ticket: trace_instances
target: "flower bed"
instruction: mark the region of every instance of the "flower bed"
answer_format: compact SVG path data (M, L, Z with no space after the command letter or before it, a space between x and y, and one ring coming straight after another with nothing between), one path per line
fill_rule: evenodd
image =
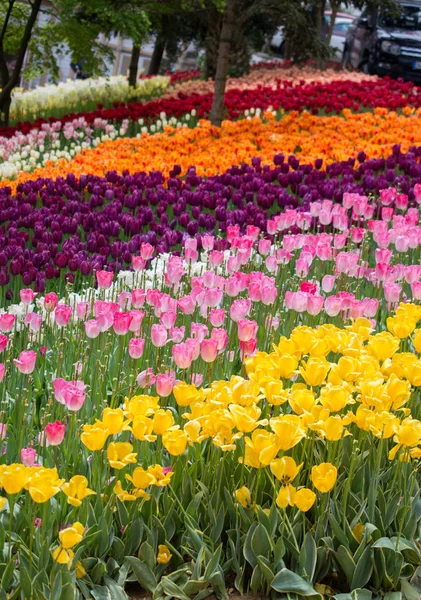
M287 65L281 72L294 74L294 81L277 82L279 68L253 73L228 92L228 119L220 130L197 118L209 99L205 94L123 107L58 122L2 139L3 179L0 185L0 573L2 589L13 598L127 598L124 586L135 581L156 599L228 597L230 588L246 593L312 598L410 600L418 596L420 510L418 473L421 454L421 417L419 395L421 364L421 173L420 106L416 87L400 82L328 74L329 80L297 83L294 69ZM169 102L168 116L158 113ZM260 77L267 87L254 87Z

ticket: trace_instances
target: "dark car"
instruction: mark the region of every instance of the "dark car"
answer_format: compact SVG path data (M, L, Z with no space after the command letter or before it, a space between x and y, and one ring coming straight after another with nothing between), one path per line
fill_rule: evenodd
M396 8L387 12L381 9L373 10L365 10L352 24L349 28L343 55L343 64L344 68L351 66L371 74L386 75L421 82L421 1L412 0L400 0Z

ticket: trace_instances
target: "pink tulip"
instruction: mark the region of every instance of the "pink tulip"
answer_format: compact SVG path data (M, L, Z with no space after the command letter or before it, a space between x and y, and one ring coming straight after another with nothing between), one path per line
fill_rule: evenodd
M186 343L181 343L179 344L174 344L172 348L172 356L175 363L178 368L182 369L186 369L190 367L193 360L193 352L191 347Z
M6 424L0 423L0 440L6 439L5 438L7 434L7 428Z
M78 411L83 405L85 401L85 391L86 385L81 381L67 381L61 378L57 378L53 381L54 393L55 397L58 402L66 406L69 410Z
M408 206L408 196L405 194L401 193L396 195L396 208L400 209L401 210L405 210Z
M201 238L202 246L204 250L209 252L209 251L213 250L214 246L214 237L209 235L203 235Z
M30 467L34 465L36 458L36 453L35 449L31 448L22 448L20 454L23 465Z
M132 265L135 271L138 272L146 268L146 262L144 258L140 256L132 256Z
M389 302L395 303L399 302L400 298L400 295L402 291L402 287L398 284L394 283L385 283L383 287L385 299Z
M322 280L322 288L325 293L330 293L332 290L334 286L336 278L334 276L330 275L325 275Z
M167 329L171 329L174 325L177 317L177 314L174 312L165 312L161 314L160 319L161 324Z
M227 330L222 328L214 328L211 333L211 339L215 340L217 342L217 346L218 352L224 351L227 346L229 340Z
M415 300L421 300L421 282L413 282L411 285L411 289L412 295Z
M156 378L151 368L148 368L140 373L137 377L137 382L140 387L150 387L154 385L156 381Z
M166 280L170 285L174 285L179 283L183 276L185 271L184 272L183 261L181 257L171 256L168 260L166 267L166 271L165 276Z
M130 325L132 320L132 316L128 313L122 312L116 312L114 315L114 320L113 324L114 332L118 335L125 335L128 333Z
M236 299L232 304L230 308L230 316L233 321L238 323L238 321L244 318L249 315L251 307L251 301L247 299Z
M221 309L212 309L209 314L209 319L211 323L214 327L218 327L222 326L223 323L225 318L225 311L222 307Z
M149 260L152 256L154 252L154 248L151 244L147 243L142 243L140 249L140 253L142 257L145 261Z
M51 312L55 309L58 304L58 297L56 293L52 292L45 294L44 299L44 307L47 312Z
M182 342L185 336L185 326L181 326L183 327L172 327L170 330L170 338L172 342L178 343Z
M89 315L90 304L87 302L78 302L76 308L77 317L82 320L86 320L88 313Z
M271 247L271 240L267 239L261 239L260 241L259 239L258 249L259 253L263 256L267 256L269 254Z
M56 324L60 327L66 326L69 322L72 315L72 310L71 306L63 305L65 304L59 304L55 309L54 313Z
M26 351L22 351L19 356L19 359L14 359L13 361L19 371L23 374L31 374L34 370L36 361L37 353L31 350Z
M222 251L212 250L209 255L209 265L211 268L215 268L221 266L223 262L224 258L224 254Z
M128 350L129 354L131 358L136 359L140 358L143 354L145 344L145 340L141 338L133 338L129 341Z
M94 319L92 319L84 322L85 330L87 337L92 339L97 338L101 331L100 325L98 321Z
M159 324L154 324L151 328L151 340L153 345L158 348L165 346L167 339L167 331L165 327Z
M2 334L0 334L0 352L2 352L6 349L8 342L8 338L6 335Z
M252 320L242 319L237 323L238 329L238 337L240 341L247 342L256 336L258 329L258 324Z
M16 318L16 316L12 314L2 313L4 314L0 314L0 331L4 333L8 333L12 331L13 329Z
M96 272L96 280L97 278L98 286L102 289L109 289L112 285L114 276L114 272L104 271L106 270L101 270Z
M336 296L330 296L325 299L325 305L324 305L326 313L330 316L333 317L338 315L342 308L342 299Z
M253 338L245 342L244 341L240 341L240 348L242 357L249 357L254 355L256 351L257 343L257 338Z
M22 303L30 305L32 301L33 301L37 294L31 289L24 289L20 290L20 298L22 302Z
M387 206L391 204L392 204L396 197L397 190L393 187L391 187L386 189L380 190L380 199L383 206Z
M194 313L196 304L195 301L191 295L187 295L183 297L181 297L178 301L178 306L182 312L184 314L185 314L189 315Z
M376 264L381 263L390 264L390 263L393 253L392 251L385 248L376 248L375 251L375 258Z
M124 291L119 294L118 298L118 302L119 306L122 310L126 310L130 309L131 303L131 293Z
M131 294L132 296L132 304L135 309L141 308L143 305L145 301L146 295L145 291L142 289L134 289Z
M376 314L379 306L379 302L377 299L371 298L366 298L362 301L364 305L364 316L367 318L371 318L375 317Z
M214 339L204 339L201 344L201 358L207 363L214 362L217 356L218 348L218 342Z
M323 308L324 300L322 296L311 295L309 294L307 298L307 312L311 315L315 316L319 314Z
M261 291L261 300L263 304L267 306L273 304L274 304L275 301L277 296L277 290L275 286L273 285L263 285Z
M137 335L140 335L140 332L143 319L145 315L146 314L142 311L137 309L132 309L129 314L132 318L131 323L130 321L129 331L133 332Z
M48 424L45 428L45 434L47 445L52 446L56 446L61 444L64 438L65 431L67 427L59 421L57 420L54 422Z
M42 322L42 316L36 313L32 312L30 312L25 316L24 323L28 325L33 332L37 332L40 330Z
M156 389L159 396L164 397L169 396L172 392L173 388L175 384L175 377L171 374L159 374L156 378Z

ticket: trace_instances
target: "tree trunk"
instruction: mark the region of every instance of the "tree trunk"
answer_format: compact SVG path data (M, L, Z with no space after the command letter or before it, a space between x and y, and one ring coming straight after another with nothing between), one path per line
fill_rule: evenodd
M331 18L328 32L326 40L327 45L330 45L331 40L333 33L335 23L338 10L338 6L335 5L337 4L332 3L332 7Z
M0 126L7 126L9 122L11 99L12 90L17 86L20 80L21 72L23 66L25 55L27 51L33 28L37 19L41 6L42 0L34 0L31 4L31 10L22 36L17 54L15 65L11 74L8 73L8 69L4 69L3 60L5 65L4 47L3 42L6 33L7 21L3 26L0 38L0 56L2 85L2 89L0 93Z
M212 124L220 127L223 119L224 98L229 64L229 60L234 27L234 12L235 0L227 0L223 18L222 26L219 44L217 66L214 85L214 91L210 116L210 120Z
M155 42L153 53L151 59L148 71L148 75L157 75L159 71L161 64L165 48L166 42L164 37L161 33L158 33Z
M129 79L128 77L129 86L136 88L137 83L138 65L139 58L140 54L140 46L134 44L132 50L131 58L129 68Z

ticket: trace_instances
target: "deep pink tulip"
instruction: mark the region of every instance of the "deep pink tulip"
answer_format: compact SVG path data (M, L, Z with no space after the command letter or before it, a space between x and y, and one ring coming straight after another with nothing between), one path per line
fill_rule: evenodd
M113 282L114 274L115 273L103 270L101 270L96 272L96 277L98 284L98 286L102 289L109 289L111 286Z
M72 314L72 310L71 306L63 305L65 304L59 304L55 309L54 314L56 323L59 327L63 327L67 325L71 318Z
M8 333L12 331L13 329L16 318L16 316L12 314L4 313L0 315L0 331L4 333Z
M23 374L30 374L34 371L36 362L37 355L36 351L28 350L26 351L22 351L19 356L19 359L14 359L13 361L19 371Z
M145 301L146 295L145 291L142 289L133 289L131 295L132 293L132 304L135 309L141 308L143 305Z
M134 270L138 272L146 268L146 260L141 256L132 256L132 265Z
M2 352L6 349L8 342L8 338L6 335L2 334L0 334L0 352Z
M61 444L64 438L65 431L67 427L59 421L57 420L54 422L48 424L45 428L45 434L47 445L52 446L56 446Z
M145 261L149 260L152 256L154 252L154 248L151 244L147 243L142 243L140 248L140 252L141 256Z
M113 324L114 332L118 335L125 335L128 333L130 325L132 320L132 316L128 313L122 312L116 312L114 315L114 320Z
M52 292L45 294L44 299L44 307L47 312L51 312L55 309L58 304L58 297L56 293Z

